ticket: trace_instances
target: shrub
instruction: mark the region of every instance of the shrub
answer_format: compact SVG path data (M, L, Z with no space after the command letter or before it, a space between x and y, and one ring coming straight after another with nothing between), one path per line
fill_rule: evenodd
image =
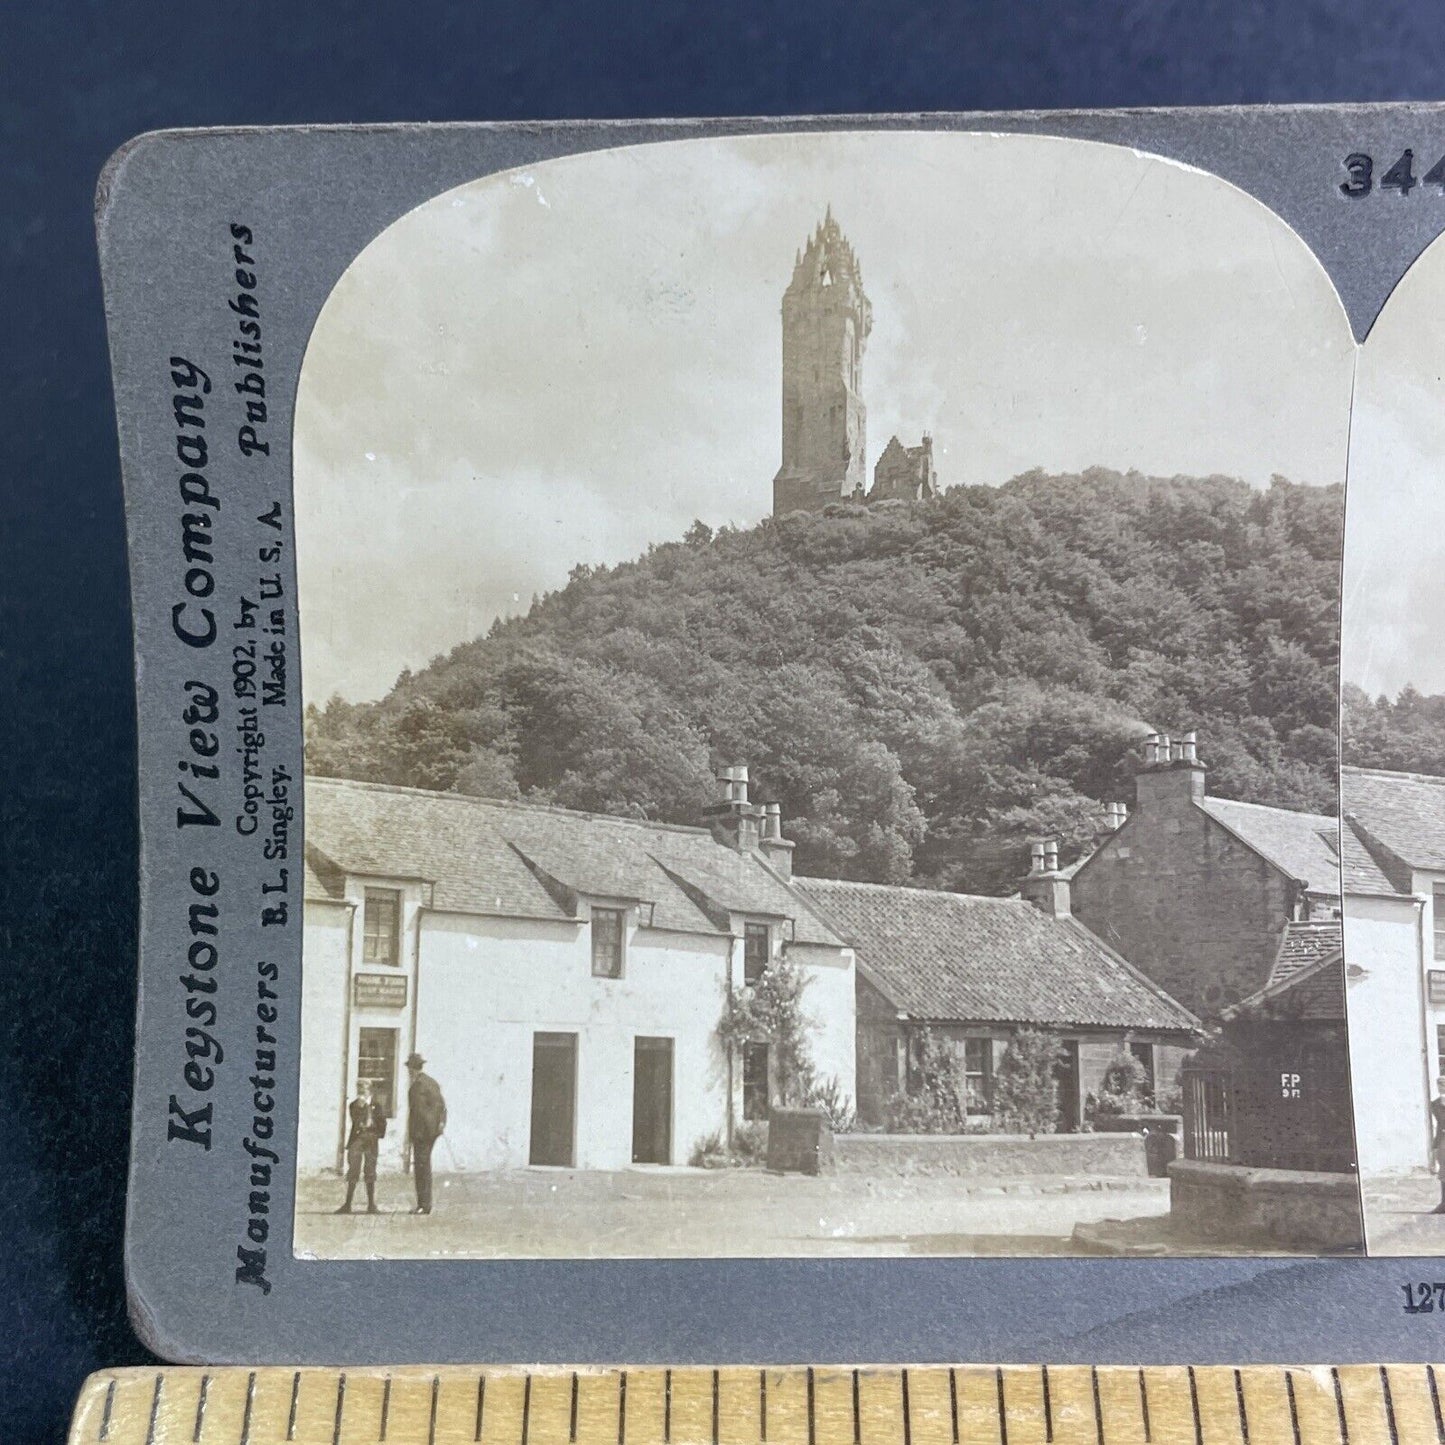
M765 1042L769 1045L772 1082L777 1101L786 1106L802 1106L818 1084L807 1044L807 1034L810 1023L802 1008L802 996L809 978L786 957L771 962L756 982L728 992L717 1033L727 1050L746 1042Z
M857 1118L851 1097L845 1093L842 1084L835 1075L823 1082L813 1081L804 1096L804 1106L821 1109L827 1115L830 1128L835 1134L852 1132L856 1126Z
M959 1134L966 1131L968 1121L963 1101L965 1094L965 1078L958 1054L951 1041L938 1037L925 1028L911 1040L908 1088L887 1101L888 1125L891 1132L907 1133Z
M1059 1041L1052 1035L1042 1030L1022 1029L1015 1034L1001 1060L995 1077L993 1106L995 1127L1001 1132L1027 1133L1030 1137L1056 1131L1058 1119L1057 1083L1054 1072L1062 1053Z
M1137 1116L1147 1111L1152 1103L1147 1072L1141 1062L1128 1050L1122 1049L1110 1059L1103 1072L1098 1093L1089 1093L1085 1102L1085 1121L1090 1127L1102 1119Z

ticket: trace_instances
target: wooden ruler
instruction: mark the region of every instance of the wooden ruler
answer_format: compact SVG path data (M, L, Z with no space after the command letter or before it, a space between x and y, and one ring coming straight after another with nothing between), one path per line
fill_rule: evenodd
M72 1420L71 1445L282 1445L376 1445L461 1445L905 1445L1361 1445L1445 1445L1440 1379L1429 1365L1182 1367L928 1365L919 1367L641 1368L185 1368L128 1369L90 1377Z

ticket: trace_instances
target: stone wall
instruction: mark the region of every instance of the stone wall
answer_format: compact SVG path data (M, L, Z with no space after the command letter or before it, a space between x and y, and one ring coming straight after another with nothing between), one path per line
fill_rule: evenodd
M1274 1170L1180 1160L1170 1164L1171 1222L1180 1235L1209 1243L1340 1253L1362 1253L1364 1236L1357 1177L1351 1174Z
M1287 878L1193 803L1203 795L1203 770L1180 767L1157 774L1140 774L1140 802L1126 824L1100 847L1072 880L1072 909L1083 923L1179 1001L1201 1016L1211 1017L1260 988L1266 981L1293 905L1292 888Z
M1148 1176L1145 1144L1142 1136L1131 1134L1042 1135L1034 1138L1018 1135L908 1135L852 1134L835 1137L835 1163L838 1174L889 1176L948 1176L966 1178L1009 1178L1048 1176L1091 1178Z

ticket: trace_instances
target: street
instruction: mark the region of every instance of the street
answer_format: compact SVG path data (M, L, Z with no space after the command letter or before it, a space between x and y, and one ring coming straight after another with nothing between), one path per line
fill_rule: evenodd
M414 1201L409 1176L390 1174L378 1180L378 1214L335 1215L345 1187L335 1176L306 1176L299 1184L295 1250L298 1256L314 1258L421 1258L992 1255L1070 1254L1073 1228L1080 1222L1168 1214L1168 1181L1148 1178L1065 1179L1057 1176L969 1182L948 1178L774 1175L758 1170L701 1170L656 1167L613 1172L531 1169L495 1174L438 1175L432 1216L410 1215Z
M1439 1179L1432 1175L1422 1173L1401 1177L1367 1179L1363 1186L1366 1237L1369 1255L1422 1256L1445 1254L1445 1216L1431 1213L1441 1197Z

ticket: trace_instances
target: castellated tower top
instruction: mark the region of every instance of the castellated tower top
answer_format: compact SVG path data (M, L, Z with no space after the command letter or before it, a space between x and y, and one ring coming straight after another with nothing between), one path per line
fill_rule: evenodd
M805 292L826 290L835 286L842 287L836 304L856 309L860 344L865 342L872 325L871 305L863 291L861 269L854 250L829 209L803 248L796 253L794 272L786 295L796 297Z
M855 252L829 209L796 257L793 275L782 299L782 459L774 484L774 513L820 509L830 502L866 495L866 409L862 400L861 365L872 318Z

